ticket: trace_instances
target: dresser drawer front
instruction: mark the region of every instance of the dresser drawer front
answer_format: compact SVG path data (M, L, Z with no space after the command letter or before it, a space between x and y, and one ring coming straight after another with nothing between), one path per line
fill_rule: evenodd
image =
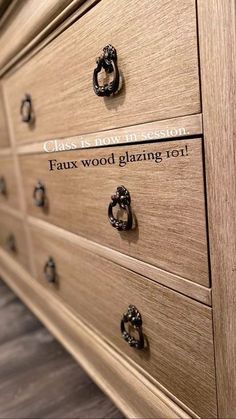
M0 157L0 205L5 204L9 205L14 208L19 208L19 198L18 189L15 170L14 162L12 157Z
M77 234L163 269L204 285L209 286L206 233L201 140L178 141L122 147L64 152L58 153L21 156L20 160L28 208L30 214L62 227ZM119 185L124 185L130 193L133 218L133 228L128 231L119 231L111 226L108 217L108 207L112 197ZM153 153L162 153L163 161L157 164L155 160L131 162L119 165L119 156L139 156L145 150L151 157ZM37 207L32 198L34 189L39 180L45 186L47 201L46 208ZM77 161L78 168L58 170L64 161ZM111 162L104 165L85 167L82 161L91 159L97 164L97 160ZM168 158L164 157L173 154L173 149L181 155L182 151L188 155ZM49 170L53 163L55 170Z
M129 1L123 0L116 2L112 0L103 0L41 51L7 80L5 86L10 106L16 140L20 142L29 142L62 137L151 121L198 113L200 109L195 0L172 0L160 0L156 2L133 0ZM96 96L93 87L93 73L96 66L96 58L102 54L103 48L108 44L112 44L117 51L119 71L123 78L122 87L117 95L105 98ZM21 102L26 93L31 95L36 124L22 123L19 110ZM100 83L104 83L102 75Z
M30 44L37 36L40 37L40 32L50 24L51 24L56 17L73 1L71 0L27 0L27 2L15 2L14 11L11 15L11 21L9 25L6 20L1 29L0 50L1 51L0 64L1 68L6 65L9 61L17 56L23 48Z
M0 211L0 245L3 249L9 253L9 255L22 265L27 269L29 269L29 257L27 247L27 240L23 222L19 219L13 216L8 214L4 211Z
M0 85L0 148L4 147L8 147L9 145L8 129L7 126L6 114L4 106L4 104L3 95L2 90Z
M178 398L202 417L215 417L215 383L211 309L197 302L156 284L111 262L90 253L79 246L74 242L65 239L62 231L59 236L45 228L38 227L31 225L31 231L37 276L41 284L60 297L77 313L99 332L116 348L125 356L130 358L152 376ZM132 349L122 338L120 330L121 319L129 304L135 305L141 313L143 322L143 331L146 341L144 350ZM56 268L55 283L49 283L45 277L45 264L50 256L54 259Z

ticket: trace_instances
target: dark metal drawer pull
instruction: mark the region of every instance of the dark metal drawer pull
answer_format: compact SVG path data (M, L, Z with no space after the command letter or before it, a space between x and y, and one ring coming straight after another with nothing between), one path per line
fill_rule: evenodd
M22 120L22 122L27 123L32 123L33 121L33 115L32 100L30 95L29 94L25 94L25 97L22 99L21 103L20 112Z
M36 206L40 207L44 207L45 205L45 187L39 180L35 187L33 193L33 198Z
M94 91L97 96L107 97L112 95L116 93L119 89L120 77L119 70L117 64L117 54L116 49L110 44L103 48L103 54L96 60L97 66L94 70L93 77L93 83ZM104 84L103 86L99 85L98 79L98 75L103 68L107 74L113 73L113 80L109 83Z
M7 251L15 253L17 249L16 246L16 240L14 234L9 234L8 238L7 236L5 247Z
M132 305L129 305L127 312L123 314L121 321L120 327L122 335L124 339L130 346L135 348L138 349L143 349L144 347L144 338L142 330L142 318L140 313L136 307ZM126 329L125 325L126 323L130 324L138 333L139 335L139 339L134 338Z
M133 220L132 212L131 207L131 198L128 190L123 186L118 186L115 195L111 196L111 201L108 208L108 214L109 220L112 226L118 230L120 231L123 230L129 230L132 228ZM125 210L127 213L127 221L120 220L114 217L113 212L113 208L118 204L120 208Z
M48 260L45 264L44 269L45 278L46 278L48 282L52 283L56 282L56 266L53 258L51 257L50 256Z
M2 176L0 178L0 195L6 195L7 191L5 178Z

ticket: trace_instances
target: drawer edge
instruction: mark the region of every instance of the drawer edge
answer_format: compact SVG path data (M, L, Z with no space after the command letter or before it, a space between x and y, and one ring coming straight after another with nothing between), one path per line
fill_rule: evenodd
M58 1L55 1L54 7L57 7L55 18L50 18L50 9L46 16L42 15L41 23L37 25L42 29L38 32L32 31L28 31L23 39L17 48L12 47L5 55L0 62L0 77L9 72L13 72L20 67L39 51L43 48L81 16L100 0L68 0L68 2L64 1L64 7L57 5ZM46 25L43 25L45 21Z
M12 156L12 152L11 148L7 146L7 147L0 148L0 158L7 156L8 158L8 156Z
M72 313L69 309L34 280L34 278L0 249L0 274L4 280L45 325L52 333L82 366L93 379L124 413L128 417L139 418L148 412L149 418L198 418L198 416L184 405L172 395L162 389L156 387L145 377L107 345L82 322L76 317ZM114 371L116 375L116 379L114 381Z
M17 208L17 209L11 206L10 204L6 203L0 203L0 212L2 212L10 215L22 221L24 220L24 215L21 210Z
M62 228L31 216L28 216L27 219L30 225L38 227L64 238L101 257L109 260L126 268L150 279L158 283L206 305L211 307L211 289L162 269L154 266L113 249L102 245L63 229Z
M50 150L58 144L66 149L65 145L69 142L74 142L76 145L76 149L82 149L97 148L119 145L134 145L140 143L145 143L183 139L199 137L203 134L202 119L202 113L197 113L197 114L182 116L174 118L158 120L132 125L119 127L107 130L88 133L79 132L77 136L63 138L38 140L32 143L26 142L21 142L16 145L18 155L47 153L50 159L51 152L45 150L45 148ZM112 137L115 137L115 143L112 142ZM149 137L153 135L153 139ZM110 139L110 143L106 142Z

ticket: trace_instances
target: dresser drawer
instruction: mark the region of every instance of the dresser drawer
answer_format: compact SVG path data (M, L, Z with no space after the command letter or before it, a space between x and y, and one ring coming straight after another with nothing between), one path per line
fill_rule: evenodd
M3 95L2 90L0 85L0 148L9 146L9 142L7 125L5 109L4 106Z
M126 357L131 359L165 387L175 396L190 407L201 417L215 417L216 410L213 343L212 330L212 317L210 308L159 285L85 250L76 243L65 239L62 231L59 236L53 232L39 226L31 225L33 248L37 277L41 284L57 295L79 315L93 327L95 331L103 336ZM131 348L122 337L120 329L122 315L131 303L141 312L143 324L143 332L145 339L144 349ZM49 257L53 258L56 268L56 273L50 268ZM134 335L131 327L130 334L139 338L138 331Z
M62 227L77 234L163 269L204 285L209 286L208 273L207 246L205 216L203 171L202 164L202 144L200 138L196 140L165 142L125 147L120 146L102 149L84 150L56 153L21 156L20 161L29 215L30 214ZM133 221L132 229L125 231L119 231L110 224L108 217L108 208L111 201L111 197L122 184L130 192ZM33 193L39 182L45 187L44 207L38 207L33 200ZM126 211L116 213L117 206L112 209L114 217L126 218ZM69 167L68 161L76 161L77 168L63 169L63 167ZM137 159L145 156L150 160ZM85 165L90 159L90 166ZM128 157L129 163L125 164ZM107 164L102 165L106 160ZM132 161L135 157L137 161Z
M0 246L10 254L13 258L27 269L29 269L29 257L27 249L27 242L26 235L24 227L22 220L19 219L13 216L8 214L4 211L0 211Z
M102 0L101 2L59 36L8 79L5 84L16 140L22 143L74 135L151 121L198 113L200 109L198 65L195 0L161 0L157 2L133 0L127 1ZM96 67L96 59L110 43L117 51L117 65L123 81L118 94L108 97L99 97L95 94L93 86L93 74ZM22 99L26 98L26 93L32 97L32 123L21 122L20 109ZM98 81L102 87L107 80L113 81L113 74L106 76L100 72Z
M12 157L6 156L8 157L0 157L0 204L6 204L11 206L15 208L19 208L19 201L18 188L17 184L16 177L14 162Z
M32 43L37 37L40 38L40 32L50 25L72 2L72 0L28 0L24 2L16 2L11 13L11 21L8 20L2 23L1 28L0 49L1 53L0 60L0 66L1 68L17 56L23 48ZM8 0L9 5L12 0ZM80 1L81 4L83 0Z

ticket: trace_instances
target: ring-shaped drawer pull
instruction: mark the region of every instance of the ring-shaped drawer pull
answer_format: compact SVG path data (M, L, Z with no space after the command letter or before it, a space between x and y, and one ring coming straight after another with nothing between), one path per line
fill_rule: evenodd
M0 195L6 195L7 191L5 178L2 176L0 178Z
M119 90L120 76L118 67L117 62L117 54L116 49L110 44L103 48L103 54L96 60L97 66L94 70L93 77L93 85L94 91L97 96L108 97L115 94ZM98 75L103 68L107 74L113 73L113 79L112 81L101 86L98 81Z
M32 100L30 95L29 94L25 94L25 97L22 99L21 104L20 111L22 122L27 123L29 123L28 124L33 122L33 115Z
M51 257L50 256L48 260L45 264L44 269L44 273L46 280L50 283L55 283L56 281L56 266L53 258Z
M111 196L111 201L108 208L108 214L109 220L112 226L118 230L121 231L129 230L132 228L133 220L132 212L131 207L131 199L129 191L123 186L118 186L115 195ZM113 208L117 205L119 205L119 207L127 212L127 220L128 221L120 220L114 217L113 212Z
M9 234L9 235L6 240L5 246L6 250L13 253L16 252L16 240L14 234Z
M34 202L37 207L44 207L45 205L45 200L46 196L45 191L45 187L39 180L35 187L33 192L33 196Z
M129 305L127 312L123 314L121 321L120 327L123 338L130 346L135 348L138 349L143 349L144 347L144 338L142 330L142 318L140 313L137 308L133 305ZM140 338L136 339L127 331L125 326L126 324L130 324L138 333Z

